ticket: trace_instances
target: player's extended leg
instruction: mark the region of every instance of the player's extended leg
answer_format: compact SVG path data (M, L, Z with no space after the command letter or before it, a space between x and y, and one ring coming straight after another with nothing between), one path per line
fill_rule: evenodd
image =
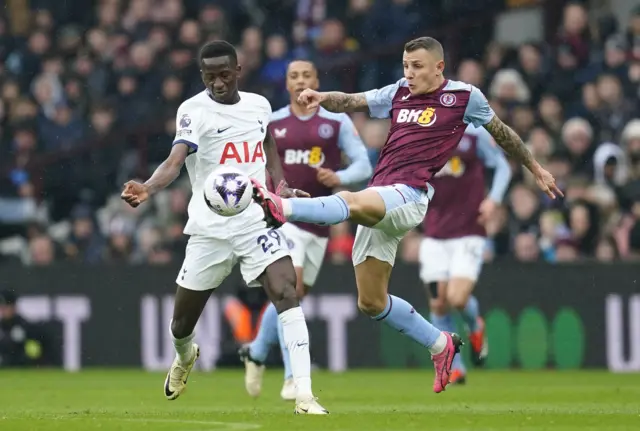
M447 286L452 258L450 247L447 247L447 240L425 237L420 244L419 256L420 268L420 278L425 285L429 299L431 322L440 330L452 333L456 330L453 315L447 300ZM450 383L460 383L464 381L465 370L461 355L456 355L452 364L452 370L450 378Z
M433 388L436 393L442 392L448 383L451 365L461 343L457 336L439 330L425 319L405 300L387 293L387 289L392 267L389 263L381 261L373 257L367 257L363 262L355 266L356 281L358 290L358 305L360 310L375 320L385 323L429 349L433 359L436 372L436 377Z
M165 380L164 389L166 398L170 400L176 399L185 390L189 375L199 355L199 347L193 342L195 335L194 330L202 312L213 290L221 284L231 271L235 262L229 241L193 235L189 239L186 249L184 262L176 279L177 289L174 301L174 310L170 328L174 345L176 352L176 356Z
M305 319L296 294L296 274L289 256L280 259L269 265L259 279L278 312L279 319L282 326L283 337L289 353L293 378L296 388L296 413L307 414L328 414L326 410L318 404L313 395L311 385L311 365L309 349L309 334Z
M195 335L194 330L198 320L213 290L195 291L178 286L175 297L173 316L170 327L173 342L176 353L176 357L165 380L164 391L167 399L173 400L179 397L185 389L189 375L199 355L199 347L193 341Z
M281 398L286 401L296 400L296 389L292 371L289 353L282 329L282 325L278 322L277 331L278 340L284 367L284 382L280 394ZM301 300L305 296L309 289L309 286L305 286L303 282L304 271L302 267L295 266L296 278L297 281L296 288L297 297Z
M343 191L331 196L314 198L299 198L283 199L268 190L257 181L252 180L254 187L254 198L263 208L266 214L266 220L269 225L279 227L287 221L297 221L325 225L331 225L340 223L346 220L350 220L360 225L370 227L376 225L385 217L386 211L385 202L377 191L371 188L356 192Z
M447 294L447 300L451 306L459 311L467 327L469 339L472 349L472 359L475 365L482 365L488 353L488 344L486 340L484 319L480 316L478 299L471 294L475 285L475 281L461 278L452 278L449 283L449 288Z
M456 331L455 321L447 301L447 282L433 282L426 285L429 296L430 314L432 324L442 331L444 331L452 333ZM450 383L459 384L464 384L466 379L466 370L461 355L456 355L452 364L452 372L450 378Z

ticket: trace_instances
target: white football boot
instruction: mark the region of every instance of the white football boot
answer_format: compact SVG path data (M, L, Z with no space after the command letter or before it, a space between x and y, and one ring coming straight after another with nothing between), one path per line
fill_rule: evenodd
M280 394L282 399L286 401L294 401L296 398L297 390L293 379L290 378L285 380L282 388Z
M176 356L165 379L164 388L165 397L169 400L175 400L185 391L189 375L195 363L199 357L200 351L199 347L195 342L192 346L193 352L192 360L187 364L181 364Z
M297 400L294 412L296 414L321 415L326 415L330 413L317 402L317 398L310 396L308 397Z
M241 360L245 366L245 388L248 394L252 397L258 397L261 393L263 378L265 370L265 366L261 363L251 358L250 353L249 345L244 345L239 349L238 353Z

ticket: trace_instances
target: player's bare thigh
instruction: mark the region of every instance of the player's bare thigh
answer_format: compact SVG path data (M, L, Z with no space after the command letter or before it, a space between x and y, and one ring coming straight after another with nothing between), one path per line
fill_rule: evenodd
M455 277L448 281L448 286L446 294L447 300L451 307L458 309L462 309L466 306L467 302L475 287L476 281L466 278Z
M383 312L386 306L387 300L388 284L393 266L388 263L381 261L369 255L364 261L354 267L358 292L358 307L364 313L370 316L377 316Z
M370 188L356 192L342 191L337 194L344 199L349 208L350 220L356 223L364 226L371 227L379 223L385 217L386 211L385 203L382 197L376 190Z

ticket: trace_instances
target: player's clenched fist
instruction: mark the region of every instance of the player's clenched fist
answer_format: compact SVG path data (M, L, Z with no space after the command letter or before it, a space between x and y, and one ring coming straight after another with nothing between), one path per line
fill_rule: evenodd
M135 208L148 199L149 195L148 188L143 184L134 181L130 181L125 183L123 191L121 195L121 199L128 203L131 207Z
M314 109L318 107L324 100L324 94L310 89L305 89L298 97L298 102L304 105L309 109Z

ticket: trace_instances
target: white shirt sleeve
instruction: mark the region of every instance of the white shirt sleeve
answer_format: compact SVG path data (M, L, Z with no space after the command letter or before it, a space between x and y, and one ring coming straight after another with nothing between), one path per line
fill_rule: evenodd
M178 109L176 117L176 134L172 145L182 144L187 145L190 149L190 153L197 152L201 136L201 117L199 109L190 105L190 104L183 103Z

